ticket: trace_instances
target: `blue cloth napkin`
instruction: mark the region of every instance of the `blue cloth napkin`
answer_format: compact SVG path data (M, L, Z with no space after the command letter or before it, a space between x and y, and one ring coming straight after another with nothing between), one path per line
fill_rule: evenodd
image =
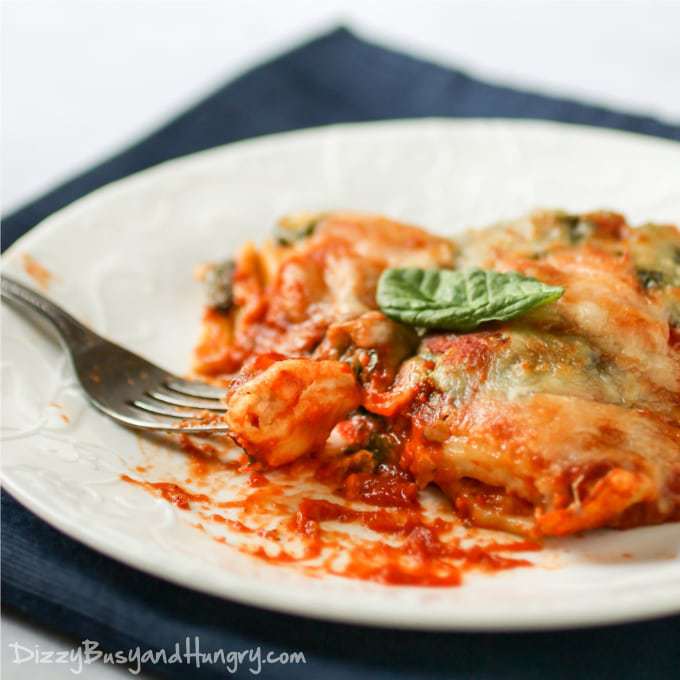
M596 677L600 678L677 677L680 672L680 617L629 625L558 633L508 634L419 633L324 623L260 610L201 595L138 572L81 545L47 525L2 492L2 596L4 605L38 623L80 640L95 640L106 650L148 649L173 651L175 643L198 636L201 650L283 652L299 650L305 654L306 664L264 665L260 676L267 678L445 678L464 679ZM364 42L340 28L244 74L142 141L3 219L3 247L7 246L49 214L102 185L168 159L224 143L269 133L330 123L424 116L537 118L614 128L680 140L680 128L651 119L484 83L463 74ZM148 666L156 676L184 678L229 677L230 666L204 664L200 667L184 664ZM256 658L242 662L235 676L250 677L257 664ZM14 653L4 648L11 662Z

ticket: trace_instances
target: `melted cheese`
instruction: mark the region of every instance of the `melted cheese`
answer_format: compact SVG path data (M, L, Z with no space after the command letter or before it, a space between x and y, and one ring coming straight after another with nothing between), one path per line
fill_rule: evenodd
M616 213L592 213L578 216L546 211L465 235L458 244L380 217L343 213L323 215L311 236L286 247L269 244L261 251L248 246L238 261L234 293L238 306L228 314L208 313L197 365L204 374L229 373L249 357L268 357L254 373L247 368L231 389L227 419L240 444L270 465L280 465L312 452L371 460L368 441L351 441L351 411L361 404L371 430L389 438L392 456L422 485L435 482L450 496L456 510L473 522L538 535L559 535L601 526L632 526L680 518L680 262L680 232L674 227L649 225L635 231ZM561 299L505 324L491 324L467 335L430 332L422 336L376 311L375 288L382 269L395 266L440 267L482 267L503 271L517 271L566 289Z

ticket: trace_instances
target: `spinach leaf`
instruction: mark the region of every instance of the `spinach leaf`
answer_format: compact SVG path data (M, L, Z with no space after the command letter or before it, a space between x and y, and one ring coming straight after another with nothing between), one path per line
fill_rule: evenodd
M636 273L641 285L645 289L663 287L665 278L663 272L655 270L643 269L637 269Z
M387 462L389 460L394 449L394 443L388 433L374 432L370 434L366 448L373 456L375 463L380 464Z
M274 228L274 237L278 244L284 246L290 246L299 241L309 237L313 234L321 218L319 217L303 219L292 218L287 220L283 220Z
M426 270L414 268L384 270L379 280L376 299L379 307L389 317L413 326L467 332L486 322L494 320L507 320L537 307L557 300L564 292L563 288L549 285L515 272L506 273L476 269L465 271L441 270Z
M221 311L228 311L231 307L233 303L233 279L235 268L235 262L230 259L209 267L205 275L204 281L206 296L206 301L208 306Z
M563 229L565 237L571 245L575 245L581 242L592 234L593 228L591 224L578 215L566 213L559 211L555 215L555 219L558 225Z

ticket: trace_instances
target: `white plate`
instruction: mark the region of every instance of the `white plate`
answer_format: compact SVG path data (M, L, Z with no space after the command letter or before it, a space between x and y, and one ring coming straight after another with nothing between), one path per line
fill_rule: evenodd
M48 294L96 330L178 372L185 372L198 328L202 295L191 277L194 264L231 252L245 240L264 238L276 217L291 210L347 208L380 212L448 234L542 206L581 210L609 207L625 212L633 222L652 220L680 222L680 145L622 133L538 122L426 120L341 126L274 136L220 148L166 164L104 188L50 217L12 247L3 260L5 270L24 277L21 255L28 252L56 276ZM454 629L539 629L629 620L680 611L680 524L622 532L605 531L553 544L537 558L539 566L486 576L468 576L463 587L446 589L391 587L332 577L313 580L290 568L272 567L224 546L189 526L188 514L119 479L119 475L153 459L157 477L181 475L185 461L183 454L150 446L89 408L74 382L64 356L51 337L11 310L3 309L3 479L7 489L36 514L73 537L121 561L183 585L250 604L327 619L411 628Z

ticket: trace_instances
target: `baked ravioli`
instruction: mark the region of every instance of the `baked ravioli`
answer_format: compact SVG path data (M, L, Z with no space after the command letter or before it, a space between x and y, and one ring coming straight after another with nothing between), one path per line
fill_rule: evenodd
M298 214L282 219L272 240L259 247L247 243L234 262L209 266L202 271L212 289L194 362L198 375L228 384L226 419L236 441L264 466L277 467L310 455L364 485L388 467L410 474L419 488L435 483L451 501L452 510L473 525L506 530L534 537L564 535L600 527L624 528L680 520L680 231L672 225L648 224L632 229L621 215L605 211L578 215L542 210L520 219L469 232L455 241L379 216L350 213ZM556 293L547 302L518 308L507 301L503 312L474 324L418 323L428 303L417 300L407 321L380 304L379 286L387 271L417 273L439 301L431 318L441 319L448 288L440 278L456 279L456 272L484 272L487 298L496 295L488 281L512 282L522 300L524 281Z

